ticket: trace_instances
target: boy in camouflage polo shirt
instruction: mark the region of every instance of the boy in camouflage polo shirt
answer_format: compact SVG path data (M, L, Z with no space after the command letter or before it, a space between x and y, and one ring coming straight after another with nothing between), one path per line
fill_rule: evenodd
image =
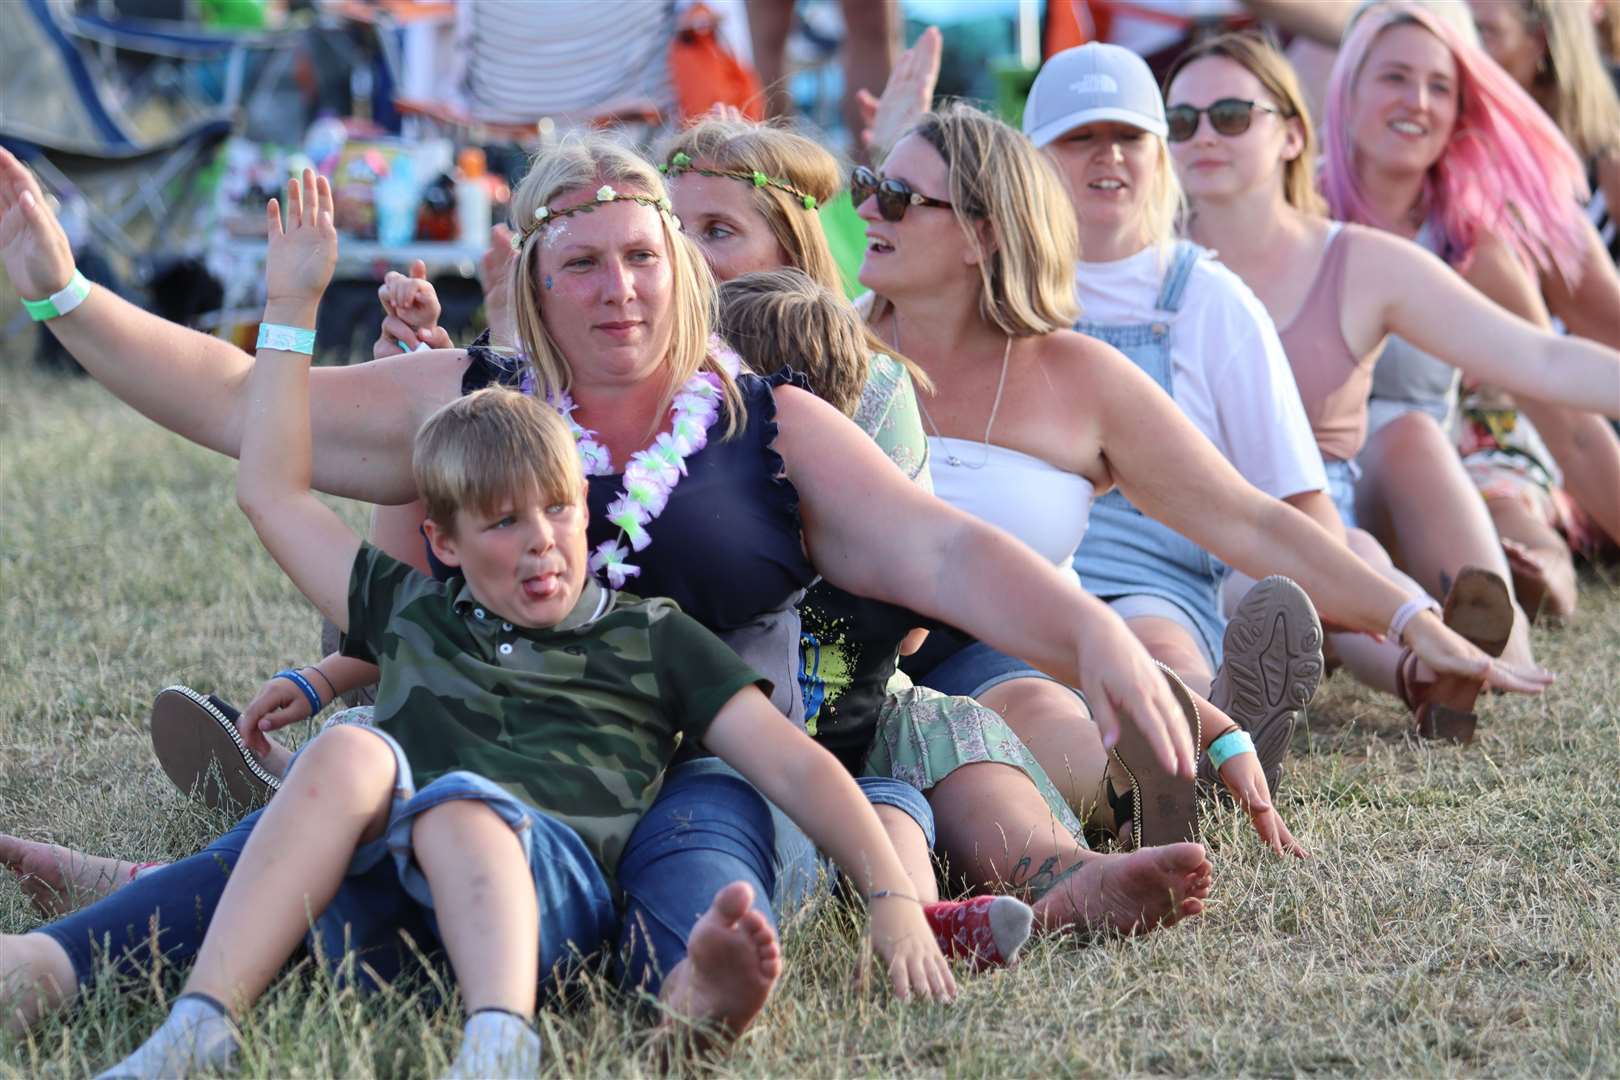
M699 739L793 817L873 902L871 933L900 991L949 998L955 984L878 818L845 769L769 704L757 677L728 647L666 600L641 600L605 589L587 576L585 480L568 427L551 407L506 390L485 390L440 408L416 437L413 466L435 555L460 572L441 584L364 543L310 491L309 355L276 324L310 327L336 257L329 188L309 172L289 185L287 230L271 200L266 331L249 382L237 498L267 548L299 588L381 667L375 728L339 725L309 743L258 823L227 884L181 998L161 1028L108 1076L176 1076L229 1067L238 1046L230 1011L258 998L350 876L391 858L400 889L432 912L470 1016L453 1076L532 1075L539 1067L539 1042L530 1025L541 980L571 958L596 952L619 932L612 872L628 834L654 797L662 772L683 738ZM775 936L742 882L721 891L693 934L686 985L708 1020L739 1031L757 1013L781 968Z

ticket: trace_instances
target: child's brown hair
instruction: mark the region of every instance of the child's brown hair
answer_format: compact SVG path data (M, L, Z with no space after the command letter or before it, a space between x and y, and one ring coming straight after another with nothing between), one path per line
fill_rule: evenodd
M441 406L422 426L415 439L412 464L414 477L429 519L442 529L453 532L456 510L466 509L491 514L509 501L539 498L544 504L573 503L582 498L584 478L575 441L562 417L550 406L534 397L503 388L486 388Z
M851 304L800 270L786 268L744 274L720 285L719 331L753 371L767 376L786 366L806 376L814 393L850 417L859 403L868 375L869 357L864 323Z

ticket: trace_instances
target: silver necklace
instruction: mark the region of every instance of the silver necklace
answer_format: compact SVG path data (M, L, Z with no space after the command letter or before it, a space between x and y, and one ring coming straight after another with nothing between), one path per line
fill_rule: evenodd
M983 438L983 456L979 464L968 464L954 454L946 452L946 463L952 467L980 470L987 466L990 455L990 437L1002 398L1009 365L1012 338L1009 333L1004 350L1003 363L993 404ZM922 394L918 393L917 400L924 419L936 438L945 439L929 413ZM897 317L894 324L895 346L897 351L901 351L898 322Z

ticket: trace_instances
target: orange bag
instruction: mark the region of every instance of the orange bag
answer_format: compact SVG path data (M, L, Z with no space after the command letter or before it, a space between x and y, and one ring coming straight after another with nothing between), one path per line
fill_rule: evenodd
M695 120L721 104L735 106L750 120L763 121L765 114L764 94L756 73L727 49L717 36L718 17L705 5L697 2L681 13L670 53L670 69L678 108L682 121Z

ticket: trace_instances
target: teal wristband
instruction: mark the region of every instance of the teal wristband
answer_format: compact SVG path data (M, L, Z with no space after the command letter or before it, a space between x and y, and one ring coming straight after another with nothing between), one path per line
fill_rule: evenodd
M1226 733L1212 742L1207 752L1211 763L1217 771L1229 760L1240 755L1256 753L1253 742L1248 732L1241 729L1235 729Z
M315 337L315 330L260 322L256 348L261 349L267 348L313 356Z
M42 300L32 301L23 299L22 303L26 312L35 321L43 321L66 315L78 307L87 296L90 290L90 282L76 268L69 283L61 290Z

